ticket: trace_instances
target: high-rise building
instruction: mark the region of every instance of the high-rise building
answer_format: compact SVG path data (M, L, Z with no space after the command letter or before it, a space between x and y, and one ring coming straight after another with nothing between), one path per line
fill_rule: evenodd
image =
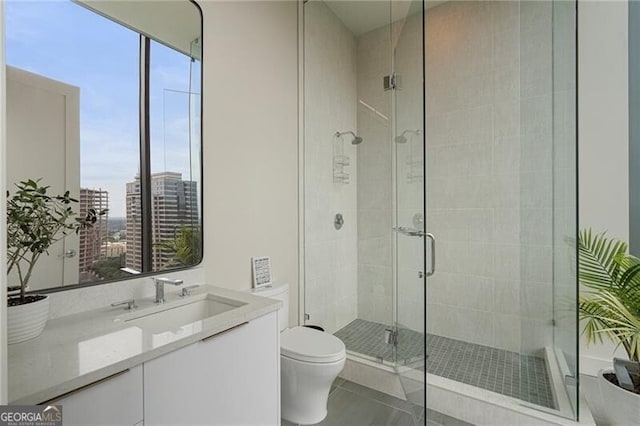
M184 228L199 229L197 183L193 181L183 181L181 173L171 172L162 172L151 175L151 186L152 204L151 209L153 246L151 252L152 270L161 270L172 264L175 255L172 251L158 246L158 244L174 241ZM126 194L126 215L127 219L126 238L127 245L126 267L134 270L142 271L141 223L140 184L139 176L136 176L135 181L127 183Z
M97 221L89 228L81 229L79 233L79 266L80 282L92 281L96 280L91 271L92 265L99 259L108 240L108 214L97 216ZM79 200L79 217L85 217L89 209L95 209L97 213L108 208L109 202L108 192L101 189L95 189L81 188Z
M125 256L126 267L138 271L142 271L142 249L141 226L141 218L140 179L138 174L134 181L126 183L126 258Z

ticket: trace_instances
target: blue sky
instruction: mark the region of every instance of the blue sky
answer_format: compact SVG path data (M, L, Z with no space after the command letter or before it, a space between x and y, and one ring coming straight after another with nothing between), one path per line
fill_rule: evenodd
M80 108L81 187L107 189L110 196L110 217L125 217L125 183L133 180L139 169L138 83L139 75L139 34L68 1L35 1L14 0L5 2L6 28L6 64L80 87ZM189 102L190 62L189 57L153 41L151 53L151 77L150 86L152 173L167 170L183 173L183 179L200 180L191 174L189 151ZM199 63L195 62L193 76L198 85L191 90L199 92ZM198 148L192 150L194 165L197 161ZM28 178L38 177L32 173Z

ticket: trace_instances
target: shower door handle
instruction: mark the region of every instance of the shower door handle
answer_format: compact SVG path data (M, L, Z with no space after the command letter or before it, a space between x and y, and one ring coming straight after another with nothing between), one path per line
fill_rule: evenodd
M393 231L400 233L407 236L412 236L423 237L427 235L427 233L418 229L409 228L400 226L398 227L392 227Z
M427 271L426 275L427 277L431 276L435 273L436 259L436 241L434 235L430 233L425 233L426 239L427 237L430 241L430 267L429 271Z

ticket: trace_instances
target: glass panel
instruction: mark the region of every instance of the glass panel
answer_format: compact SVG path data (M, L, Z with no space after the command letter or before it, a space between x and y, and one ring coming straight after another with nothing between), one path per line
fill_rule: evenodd
M437 237L437 265L435 274L427 280L427 387L444 385L447 390L468 395L469 386L476 387L483 395L519 398L519 356L520 350L519 269L520 232L519 209L520 175L519 70L519 3L514 1L435 2L427 3L425 26L426 74L426 208L427 230ZM431 399L427 388L427 408L473 423L482 423L474 414L474 410L442 403L440 399ZM438 414L429 411L426 418L439 422Z
M555 326L553 340L554 353L560 374L561 411L566 417L577 418L578 414L578 363L578 350L577 293L576 260L575 243L577 231L577 173L576 154L577 150L576 107L576 1L554 1L553 6L553 200L553 281L554 285L553 300ZM561 392L563 387L568 398L568 404Z
M389 122L391 107L391 93L384 90L383 77L391 74L389 2L373 1L309 1L304 4L304 135L305 304L306 323L320 326L341 338L345 343L348 353L376 362L392 363L394 345L385 343L385 330L392 331L393 320L392 237L392 153ZM335 225L338 214L342 219L342 225ZM359 16L372 16L366 23Z
M396 365L407 400L424 407L425 347L425 267L434 268L433 264L425 265L425 227L424 194L425 183L424 168L424 105L423 66L424 62L423 11L422 1L393 1L392 5L393 63L396 87L393 91L394 107L391 144L393 148L395 164L393 176L395 205L394 217L395 229L394 235L396 302Z
M150 112L152 216L152 270L156 271L171 268L188 266L198 263L201 257L201 247L198 194L200 193L199 138L192 140L193 136L199 134L199 123L193 121L194 107L199 104L199 88L193 86L194 66L198 66L199 62L180 52L156 42L151 42L150 65Z
M550 409L565 417L577 418L577 296L575 242L577 231L576 178L576 107L575 60L576 4L572 1L525 1L520 3L520 125L521 150L520 157L520 294L521 328L520 389L522 402L540 409Z
M553 345L553 195L553 143L552 124L553 120L552 73L552 24L553 10L551 1L522 1L520 5L520 35L519 39L520 57L520 85L519 108L520 132L520 188L518 199L518 212L520 227L519 250L519 278L520 320L521 326L519 368L520 372L520 398L524 404L556 410L558 406L554 393L554 385L550 363L550 350Z
M390 143L392 135L392 90L385 90L385 78L392 75L392 63L390 1L370 1L362 4L360 16L379 16L378 24L356 34L357 82L357 133L364 139L357 149L357 211L358 233L357 237L358 257L358 321L363 327L364 346L358 346L354 343L349 343L350 350L366 358L392 366L394 345L388 337L393 331L394 316L393 240L392 225L394 204L393 195L393 148Z

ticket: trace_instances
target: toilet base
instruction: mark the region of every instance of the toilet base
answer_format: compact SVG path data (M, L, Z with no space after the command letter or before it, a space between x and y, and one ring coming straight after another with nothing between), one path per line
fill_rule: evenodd
M327 416L327 402L332 383L345 366L346 358L330 363L312 363L300 361L281 355L281 417L290 422L302 425L317 424Z

